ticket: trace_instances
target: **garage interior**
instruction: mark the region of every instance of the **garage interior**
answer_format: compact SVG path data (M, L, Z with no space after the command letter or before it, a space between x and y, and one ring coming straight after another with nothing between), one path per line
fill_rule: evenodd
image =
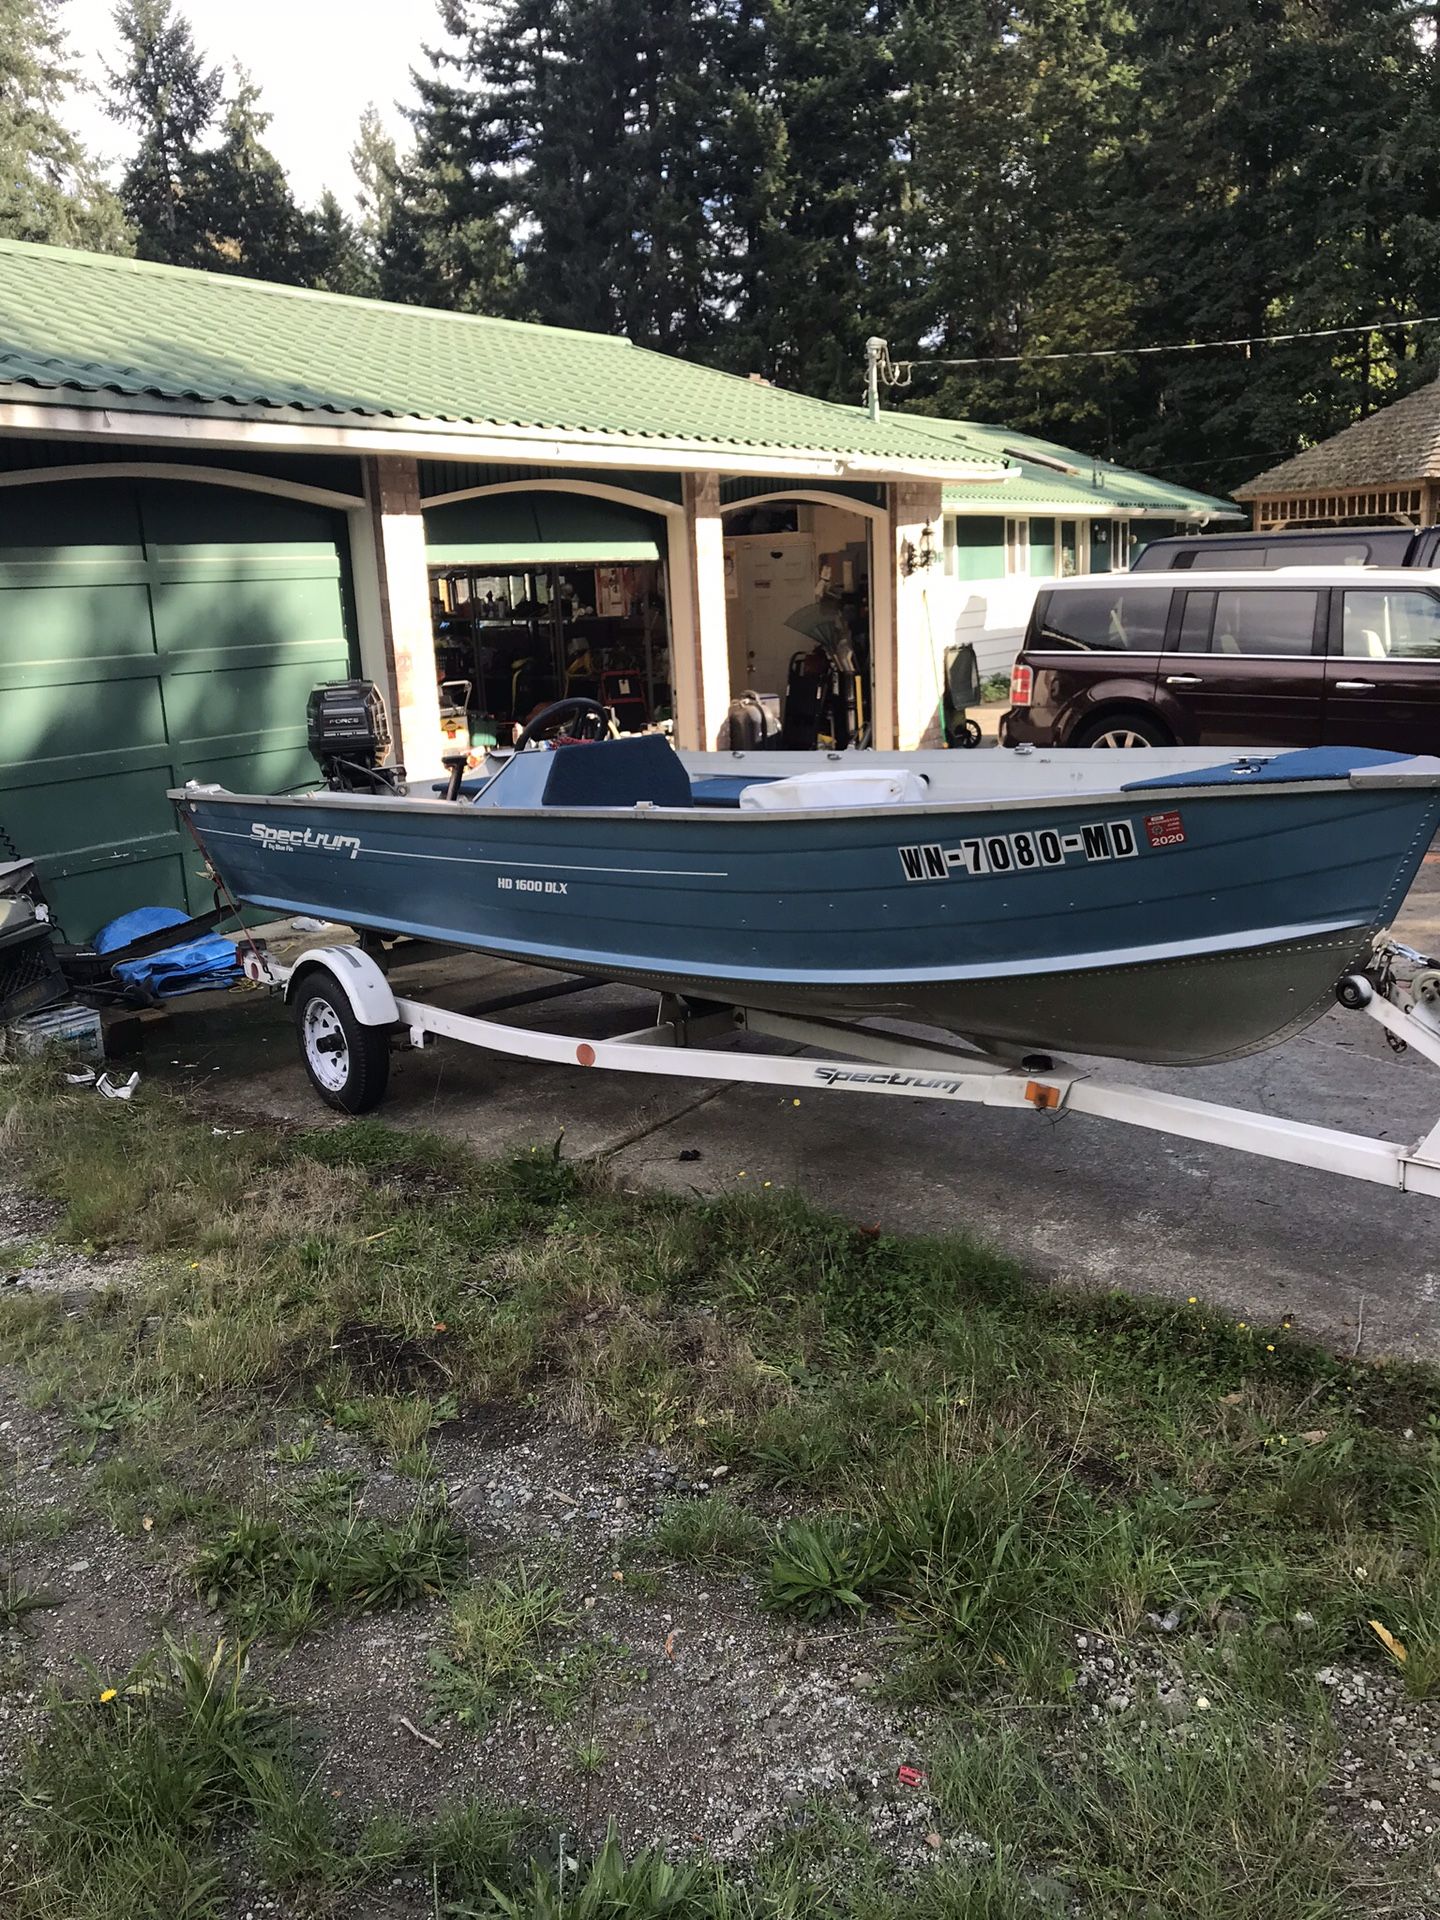
M787 749L829 748L873 745L874 707L872 659L870 523L840 501L813 500L754 501L730 507L725 516L725 582L731 695L746 710L757 701ZM732 737L753 713L732 719Z
M622 732L673 724L673 697L663 521L659 516L623 502L555 489L489 491L425 506L426 549L442 723L452 735L463 732L475 748L509 743L514 728L550 702L586 695L612 708Z

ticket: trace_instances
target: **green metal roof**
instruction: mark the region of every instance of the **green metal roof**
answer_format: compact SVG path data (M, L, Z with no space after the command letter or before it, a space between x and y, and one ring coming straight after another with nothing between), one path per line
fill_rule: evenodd
M1005 479L945 486L945 506L962 506L986 513L1015 507L1052 508L1058 513L1089 514L1109 508L1176 518L1246 518L1234 502L1184 488L1059 445L997 425L905 415L911 427L934 432L939 441L962 449L975 460L1008 460L1013 470ZM1056 471L1056 463L1077 471Z
M872 471L958 470L974 453L892 415L875 424L859 409L827 403L643 349L621 338L403 306L9 240L0 242L0 385L24 386L58 402L94 395L97 404L162 402L221 415L296 414L605 435L620 440L813 453L852 459Z

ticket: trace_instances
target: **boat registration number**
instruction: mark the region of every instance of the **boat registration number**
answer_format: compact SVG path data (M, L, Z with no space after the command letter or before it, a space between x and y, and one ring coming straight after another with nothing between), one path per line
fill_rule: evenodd
M949 848L938 843L902 846L897 850L906 881L942 880L953 875L970 876L1032 872L1065 866L1072 857L1091 862L1125 859L1139 855L1139 845L1133 820L1118 819L1090 824L1072 831L1047 828L968 838Z

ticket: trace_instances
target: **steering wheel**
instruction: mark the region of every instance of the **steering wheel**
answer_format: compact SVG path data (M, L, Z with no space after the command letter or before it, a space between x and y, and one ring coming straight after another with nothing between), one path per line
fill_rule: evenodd
M609 711L598 702L586 696L572 696L547 705L524 725L513 740L513 751L520 751L547 732L560 720L575 716L585 725L591 725L595 730L589 737L602 740L608 734L610 719Z

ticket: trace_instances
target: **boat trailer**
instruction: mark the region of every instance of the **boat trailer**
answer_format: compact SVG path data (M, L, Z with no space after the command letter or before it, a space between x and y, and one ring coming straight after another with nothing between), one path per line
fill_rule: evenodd
M290 966L250 943L242 943L245 973L254 982L283 992L296 1020L304 1065L322 1099L348 1113L369 1112L385 1095L392 1039L399 1034L417 1049L440 1037L510 1057L559 1065L818 1092L869 1093L1060 1114L1079 1113L1440 1198L1440 1121L1411 1146L1117 1082L1047 1054L1032 1053L1011 1065L945 1039L919 1040L866 1025L662 996L655 1023L605 1040L540 1030L492 1017L501 1011L615 983L588 978L507 996L477 1013L454 1012L424 1000L398 997L377 957L358 944L308 949ZM1366 970L1345 975L1335 988L1339 1005L1377 1021L1398 1053L1410 1047L1440 1068L1440 963L1382 937ZM813 1054L717 1044L737 1039L775 1042Z

